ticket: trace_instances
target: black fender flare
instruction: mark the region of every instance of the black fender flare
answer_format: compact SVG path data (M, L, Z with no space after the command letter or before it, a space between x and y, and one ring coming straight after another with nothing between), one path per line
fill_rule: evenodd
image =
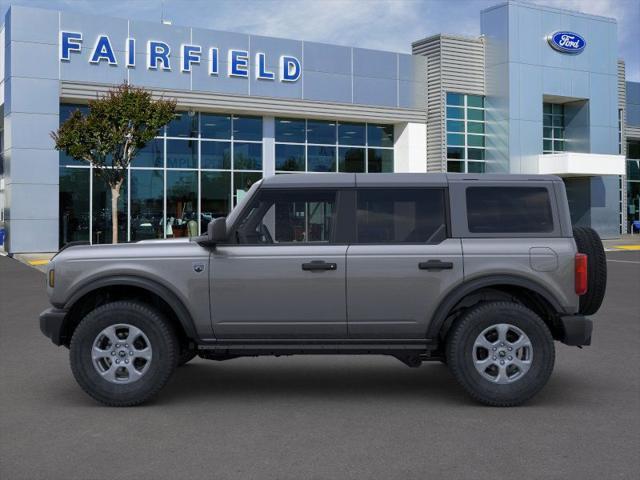
M165 301L174 312L178 320L188 337L194 339L198 339L192 316L184 304L175 293L165 286L156 281L148 278L129 275L117 274L96 279L82 285L71 294L63 306L64 310L70 311L77 302L86 295L96 290L107 287L114 286L127 286L140 288L155 294Z
M473 292L483 288L500 285L506 285L525 288L538 294L542 297L558 312L565 312L565 309L558 300L554 294L545 287L534 281L521 276L510 274L500 274L481 277L463 283L455 287L447 295L440 303L435 312L427 330L427 338L432 339L437 339L451 310L462 299Z

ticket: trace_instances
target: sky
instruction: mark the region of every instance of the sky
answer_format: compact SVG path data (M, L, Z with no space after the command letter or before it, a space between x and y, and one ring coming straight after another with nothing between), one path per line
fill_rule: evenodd
M480 11L504 0L104 0L0 0L0 12L5 12L9 5L15 4L149 21L160 21L162 17L180 25L280 37L410 53L411 42L438 33L478 36L480 32ZM546 5L616 18L618 25L618 56L626 61L627 80L640 81L640 0L529 0L530 3Z

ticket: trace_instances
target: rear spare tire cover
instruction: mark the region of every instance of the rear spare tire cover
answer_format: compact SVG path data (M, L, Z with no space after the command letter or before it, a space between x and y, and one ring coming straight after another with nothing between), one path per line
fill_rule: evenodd
M587 255L587 290L586 294L580 297L579 306L579 313L586 315L591 315L596 313L600 307L604 298L607 280L607 269L606 258L602 242L596 231L591 228L585 227L573 227L573 233L578 251Z

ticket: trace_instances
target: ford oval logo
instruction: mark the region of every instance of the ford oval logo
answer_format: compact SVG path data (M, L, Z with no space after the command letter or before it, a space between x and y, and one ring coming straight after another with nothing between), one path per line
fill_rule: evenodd
M573 32L565 31L558 31L546 37L550 46L559 52L571 54L578 54L582 52L586 46L586 42L583 37Z

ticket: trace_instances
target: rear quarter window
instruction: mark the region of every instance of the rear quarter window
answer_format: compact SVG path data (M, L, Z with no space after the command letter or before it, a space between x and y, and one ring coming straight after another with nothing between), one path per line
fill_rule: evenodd
M523 233L527 234L536 233L551 233L554 229L552 209L548 189L543 187L468 187L466 191L466 199L468 228L471 233Z

